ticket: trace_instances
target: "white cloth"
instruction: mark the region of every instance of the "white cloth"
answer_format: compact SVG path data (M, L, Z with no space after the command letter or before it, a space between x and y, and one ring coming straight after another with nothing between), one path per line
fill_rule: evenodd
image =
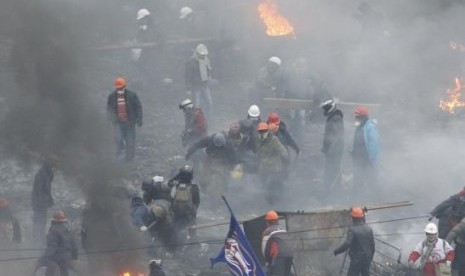
M210 78L210 71L211 69L210 62L207 56L205 58L201 59L200 59L196 56L197 61L198 59L199 65L200 74L202 81L208 81Z
M432 262L437 263L445 259L447 254L453 249L448 242L442 239L438 238L438 239L432 252L426 261L428 263ZM423 240L419 243L418 243L414 250L416 252L423 256L426 252L427 248L425 240Z

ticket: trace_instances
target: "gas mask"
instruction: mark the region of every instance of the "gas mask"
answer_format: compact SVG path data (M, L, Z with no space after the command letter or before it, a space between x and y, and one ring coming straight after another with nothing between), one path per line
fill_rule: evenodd
M361 124L362 123L358 120L356 120L354 124L355 127L359 127Z
M263 131L265 132L261 132L260 131L259 136L260 141L262 141L266 140L269 134L269 132L267 131Z

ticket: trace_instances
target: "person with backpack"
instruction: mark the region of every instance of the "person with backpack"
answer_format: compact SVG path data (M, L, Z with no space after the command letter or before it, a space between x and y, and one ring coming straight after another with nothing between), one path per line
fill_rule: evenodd
M293 253L285 237L286 230L281 229L279 225L279 217L276 211L271 210L266 213L265 218L267 227L262 234L262 240L261 244L262 248L262 253L265 259L267 272L267 275L272 276L274 275L279 276L287 276L294 275L291 273L291 269L293 262Z
M190 165L186 165L181 167L178 174L168 182L171 187L172 185L172 209L174 213L174 222L176 230L179 231L190 225L195 224L197 212L200 202L200 192L197 184L192 183L193 175L193 169Z
M443 275L443 270L449 270L449 275L451 264L455 257L455 252L448 242L438 237L438 229L435 223L428 223L425 228L425 239L419 242L409 256L408 261L409 267L413 268L416 261L420 259L419 267L423 272L423 276L438 276Z

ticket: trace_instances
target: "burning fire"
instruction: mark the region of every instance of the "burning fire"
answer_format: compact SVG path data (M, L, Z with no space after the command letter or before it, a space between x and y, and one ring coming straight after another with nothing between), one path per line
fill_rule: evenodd
M441 99L439 105L441 109L450 113L453 114L455 113L455 108L458 107L463 107L465 106L465 102L461 98L461 91L465 86L462 78L455 77L455 87L451 88L447 90L448 98L449 99L445 100Z
M136 275L137 274L132 274L129 272L125 272L121 275L123 276L144 276L144 274L140 273L139 273Z
M456 50L461 52L465 52L465 46L453 41L450 41L449 43L449 47L454 50Z
M275 0L263 0L263 2L259 4L258 8L257 8L261 18L267 29L266 32L268 36L283 36L291 34L294 34L294 29L293 27L286 18L280 15L277 9L277 4Z

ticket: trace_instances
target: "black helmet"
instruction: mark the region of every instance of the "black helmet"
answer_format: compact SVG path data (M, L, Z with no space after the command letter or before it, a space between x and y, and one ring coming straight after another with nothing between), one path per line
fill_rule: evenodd
M153 185L153 179L151 178L148 178L144 179L142 183L141 188L144 191L150 191L152 189Z
M177 180L181 182L191 182L193 178L193 170L192 166L188 165L185 165L179 169L179 174L178 172Z

